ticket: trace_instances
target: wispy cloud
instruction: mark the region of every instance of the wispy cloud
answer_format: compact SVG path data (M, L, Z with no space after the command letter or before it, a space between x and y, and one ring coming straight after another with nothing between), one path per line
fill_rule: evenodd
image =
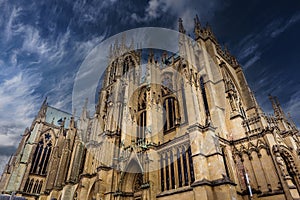
M6 162L8 161L8 156L14 152L26 127L30 126L37 112L44 97L48 95L49 103L53 106L71 112L72 90L73 83L76 71L83 59L105 36L98 34L93 34L83 38L77 38L71 27L71 22L77 20L76 23L82 22L83 26L87 23L98 23L99 17L101 17L97 6L90 6L94 13L87 11L91 15L81 19L75 19L72 15L63 28L53 17L60 8L59 4L47 11L54 13L53 15L46 16L47 22L46 24L38 13L45 14L38 10L40 8L37 2L33 2L30 6L19 4L17 6L0 0L0 17L0 28L5 31L0 33L0 130L0 171L2 171ZM30 15L30 13L36 13L35 17L24 21L24 16ZM102 2L102 8L106 4L112 4L117 1L108 1ZM79 12L80 8L79 6L76 11L73 12ZM48 4L45 0L41 4Z
M257 32L253 33L251 33L248 35L238 44L237 49L239 49L239 52L237 56L240 61L242 62L245 69L249 68L259 60L263 52L270 43L277 37L285 31L290 27L300 20L300 13L297 13L290 18L291 19L284 20L280 18L274 20L270 22L262 29Z
M34 74L28 71L20 71L14 76L6 80L0 84L0 97L1 95L0 104L1 113L0 118L0 131L1 145L16 145L20 135L23 134L25 127L30 125L39 104L39 96L35 94L35 87L40 83L41 79L38 74Z
M22 9L20 8L18 8L14 6L11 10L11 11L8 10L9 8L6 10L6 13L10 12L10 15L5 27L4 34L6 42L10 40L12 36L13 32L13 29L12 31L14 24L14 23L17 17L19 16Z
M297 13L288 20L286 22L280 23L279 27L271 32L271 37L275 38L276 37L280 34L282 33L294 24L300 20L300 13Z
M248 61L247 59L247 61L243 66L245 70L251 66L257 61L260 59L261 55L261 54L260 52L256 52L255 54L251 56L251 59L250 57ZM247 57L253 53L254 52L252 52L248 54ZM251 49L250 51L252 51Z
M286 112L291 114L291 116L295 122L296 124L300 124L300 113L298 112L296 112L300 110L300 91L298 90L297 92L292 95L289 101L285 104L284 109ZM300 86L300 85L298 85L298 89Z

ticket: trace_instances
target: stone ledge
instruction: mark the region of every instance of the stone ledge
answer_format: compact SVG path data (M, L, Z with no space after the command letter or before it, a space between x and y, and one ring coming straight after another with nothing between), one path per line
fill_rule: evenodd
M200 156L202 156L207 158L213 156L218 155L222 156L222 153L218 152L216 152L214 153L208 154L206 155L202 153L198 153L191 156L193 157Z
M184 186L186 187L176 188L178 189L173 189L166 191L159 193L161 194L156 195L157 198L165 196L167 196L171 195L185 192L190 191L194 190L193 189L193 188L189 186Z
M205 185L215 187L213 186L217 186L229 184L234 186L238 185L232 181L227 177L223 177L225 178L209 181L211 180L203 179L199 181L194 182L191 186L191 187L195 187Z

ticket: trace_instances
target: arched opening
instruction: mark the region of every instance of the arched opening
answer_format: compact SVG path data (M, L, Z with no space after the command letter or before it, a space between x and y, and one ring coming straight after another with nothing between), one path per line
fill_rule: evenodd
M280 152L279 152L281 157L282 157L283 162L281 163L283 164L286 170L286 177L284 178L289 179L290 177L290 179L294 186L295 185L298 191L299 194L300 190L300 187L299 172L298 168L295 163L292 155L287 149L283 148L282 148Z
M126 171L121 179L121 185L120 189L122 193L122 198L120 199L129 200L142 200L142 195L143 191L142 187L144 180L143 171L139 163L134 159L132 160L131 160L126 169Z

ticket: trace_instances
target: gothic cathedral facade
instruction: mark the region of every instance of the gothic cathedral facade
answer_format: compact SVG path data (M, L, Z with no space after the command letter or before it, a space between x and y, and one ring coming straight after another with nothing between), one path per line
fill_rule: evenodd
M221 48L209 26L202 27L196 16L194 32L194 43L184 42L179 38L180 55L173 55L169 57L164 52L159 62L150 50L144 67L141 71L142 53L138 50L133 50L128 46L116 43L110 50L110 59L99 93L98 101L94 115L90 117L85 106L78 120L72 115L49 106L45 100L30 128L26 129L15 155L11 157L1 177L0 186L2 197L12 194L27 199L54 200L158 200L179 199L202 200L291 199L300 199L300 153L299 132L293 121L285 115L276 97L269 96L274 109L274 114L266 115L259 106L247 83L241 67L236 60L228 51ZM179 20L179 32L184 35L185 31L181 20ZM194 62L195 66L183 59L183 54Z

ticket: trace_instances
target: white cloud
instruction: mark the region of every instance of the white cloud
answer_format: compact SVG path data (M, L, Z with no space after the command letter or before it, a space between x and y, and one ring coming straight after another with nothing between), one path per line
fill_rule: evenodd
M184 22L185 29L189 32L193 30L194 23L193 19L197 13L201 19L208 21L212 17L217 10L224 8L225 3L219 0L213 0L209 1L203 0L187 0L183 1L175 0L150 0L145 10L146 15L143 17L138 16L135 12L131 16L132 19L138 22L144 21L148 21L154 19L162 17L165 15L171 15L182 18ZM175 25L174 23L174 28L177 28L177 21Z
M1 95L0 104L1 113L0 118L0 131L1 145L3 146L4 144L17 145L16 141L20 140L19 136L23 133L26 126L30 126L32 120L34 116L37 109L41 103L39 101L40 97L34 94L36 86L40 83L41 79L38 74L33 73L28 71L19 71L16 75L4 81L0 84L0 97Z
M244 65L244 69L246 69L251 66L257 61L260 59L261 55L261 53L260 52L256 52L253 56L253 57L250 58Z

